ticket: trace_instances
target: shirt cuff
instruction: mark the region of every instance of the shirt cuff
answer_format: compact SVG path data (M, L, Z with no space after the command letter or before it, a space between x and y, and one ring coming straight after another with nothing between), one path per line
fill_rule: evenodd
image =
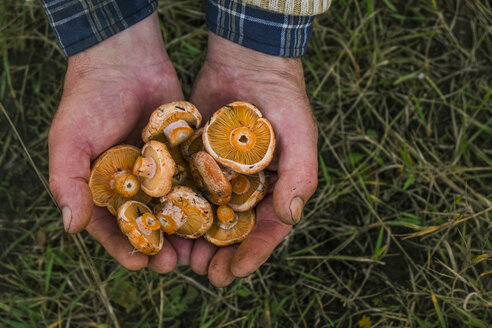
M312 33L312 28L313 16L298 16L282 14L268 11L252 6L243 3L230 0L208 0L206 14L206 24L208 29L212 32L224 38L251 49L267 54L286 57L295 57L303 55L307 49L307 45Z
M93 46L102 41L135 24L152 14L157 8L158 0L135 0L131 1L123 0L82 0L78 1L66 0L43 0L43 5L49 19L50 23L54 30L59 44L63 52L67 56L71 56Z

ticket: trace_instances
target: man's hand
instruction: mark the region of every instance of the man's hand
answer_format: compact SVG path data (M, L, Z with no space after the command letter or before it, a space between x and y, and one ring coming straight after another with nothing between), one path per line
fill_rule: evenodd
M158 272L169 272L175 267L177 258L175 250L166 239L162 250L158 255L150 257L134 251L132 246L118 228L115 219L106 209L94 207L91 192L87 184L90 173L90 163L105 150L119 143L140 144L141 132L153 110L163 103L184 99L174 68L170 62L162 42L157 15L153 14L142 21L89 49L69 58L62 99L49 134L50 178L50 187L62 211L65 230L70 233L80 232L85 229L106 248L109 253L128 269L136 270L148 266Z
M257 207L257 223L253 230L239 246L230 246L217 249L202 239L195 241L191 252L187 255L192 268L196 273L204 274L208 273L210 281L217 286L227 286L237 277L243 277L252 273L266 261L274 249L291 230L291 225L299 221L303 207L314 192L317 185L317 127L313 118L306 93L302 65L299 59L290 59L266 55L246 48L210 33L208 54L202 69L195 82L190 100L197 106L206 121L219 107L236 100L245 101L255 104L272 124L276 134L277 146L274 158L268 169L273 171L268 195Z

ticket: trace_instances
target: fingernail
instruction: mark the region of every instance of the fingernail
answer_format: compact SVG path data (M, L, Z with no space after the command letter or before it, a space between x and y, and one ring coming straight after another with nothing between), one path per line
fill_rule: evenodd
M299 197L297 195L291 202L290 207L291 217L294 224L298 223L300 220L304 204L303 200Z
M62 215L64 227L65 231L68 232L69 230L72 218L72 216L70 208L66 206L62 208Z

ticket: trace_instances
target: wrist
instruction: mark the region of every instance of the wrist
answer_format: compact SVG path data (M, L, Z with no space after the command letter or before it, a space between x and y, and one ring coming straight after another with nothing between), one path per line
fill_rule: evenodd
M99 43L94 46L76 54L68 58L67 77L72 79L84 76L87 73L102 69L123 70L128 72L145 70L152 67L171 66L170 61L164 46L161 36L157 14L153 14L139 22Z
M209 31L208 49L206 60L206 64L221 72L225 79L248 79L273 83L288 84L294 83L295 87L304 89L304 76L302 64L300 58L292 58L282 57L266 54L243 46L221 37Z

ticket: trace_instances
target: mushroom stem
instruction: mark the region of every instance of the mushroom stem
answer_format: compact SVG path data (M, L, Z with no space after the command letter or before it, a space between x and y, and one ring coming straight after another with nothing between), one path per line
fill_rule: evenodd
M138 216L135 220L135 222L137 226L139 231L146 236L148 236L152 233L153 229L150 229L148 225L147 226L146 218L143 217L143 214L142 216Z
M155 160L151 157L145 157L139 156L135 161L133 168L133 174L140 177L143 177L151 179L153 178L156 172L156 165Z
M250 183L248 179L245 176L241 175L237 175L236 177L231 180L232 189L235 194L237 194L241 195L248 191L250 187Z
M142 222L145 227L151 230L156 230L160 229L160 225L158 220L156 218L152 213L144 213L141 218L142 218Z
M132 197L136 195L140 189L140 183L138 179L128 171L124 170L126 171L121 171L117 172L111 177L110 182L110 187L117 192L123 196L127 198Z
M238 219L237 215L230 207L226 205L223 205L218 207L217 212L217 218L218 218L220 222L219 224L220 228L225 230L229 230L235 227L238 221Z
M161 230L164 232L168 234L173 234L177 231L177 226L175 221L171 216L164 214L161 213L157 214L157 216L158 221L159 219Z
M179 120L174 122L173 122L166 126L163 131L165 135L169 141L172 146L176 146L187 140L187 139L193 135L194 131L185 120Z
M248 127L243 126L235 129L231 132L230 137L230 142L233 147L239 151L249 151L255 146L256 142L256 137L253 131Z

